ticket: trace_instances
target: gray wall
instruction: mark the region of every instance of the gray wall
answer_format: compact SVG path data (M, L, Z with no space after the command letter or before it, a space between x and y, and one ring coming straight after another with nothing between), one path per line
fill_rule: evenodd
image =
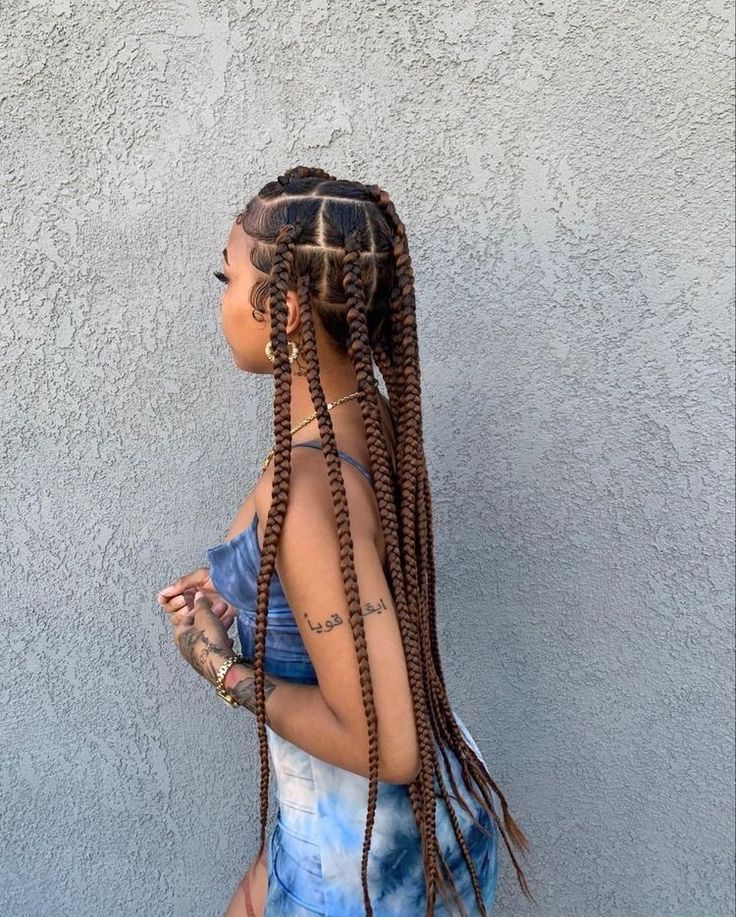
M2 768L0 912L5 915L168 915L218 917L256 848L258 797L255 719L227 709L178 656L153 594L223 537L270 441L270 380L237 373L218 327L218 288L211 276L234 213L261 184L298 162L386 186L409 228L417 276L427 446L434 490L441 625L450 690L533 845L527 869L540 909L525 904L503 849L497 915L560 917L715 917L733 912L733 481L733 214L732 5L724 2L382 4L338 3L14 3L2 11L8 36L0 52L3 409Z

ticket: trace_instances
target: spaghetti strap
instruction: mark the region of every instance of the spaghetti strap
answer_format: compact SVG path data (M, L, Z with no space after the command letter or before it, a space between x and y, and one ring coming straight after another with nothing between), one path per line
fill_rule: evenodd
M358 460L339 449L338 453L343 459L351 464L364 474L367 479L372 482L372 475L365 465L359 462ZM309 441L292 444L294 448L301 446L308 446L320 449L321 451L322 446L321 441Z

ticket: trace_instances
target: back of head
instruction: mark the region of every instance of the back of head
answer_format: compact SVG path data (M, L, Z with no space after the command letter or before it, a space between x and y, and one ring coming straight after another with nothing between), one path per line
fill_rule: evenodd
M344 286L343 261L348 240L352 240L360 271L369 333L372 340L380 338L388 315L395 276L394 248L396 232L391 213L385 206L389 199L378 189L352 180L339 180L318 169L296 167L263 187L235 219L253 240L252 263L267 278L272 272L278 237L285 226L300 226L294 250L293 277L309 276L312 307L341 352L347 353L349 329L346 320L348 296ZM254 307L265 312L269 282L265 280L255 291Z

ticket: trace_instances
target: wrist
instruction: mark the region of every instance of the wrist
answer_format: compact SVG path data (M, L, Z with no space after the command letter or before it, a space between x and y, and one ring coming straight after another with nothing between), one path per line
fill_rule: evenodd
M227 671L223 684L227 691L231 691L234 685L238 683L244 676L252 674L252 669L241 663L234 663Z

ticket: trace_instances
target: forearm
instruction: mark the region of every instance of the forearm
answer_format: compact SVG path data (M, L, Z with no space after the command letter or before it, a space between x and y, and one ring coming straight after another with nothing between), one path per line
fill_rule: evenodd
M275 733L315 757L362 776L368 777L368 748L366 731L346 728L325 701L318 685L299 684L267 674L264 676L266 722ZM225 682L226 689L247 709L255 713L255 688L253 666L246 664L234 664L228 672ZM379 756L379 779L385 782L404 783L384 773L384 768Z

